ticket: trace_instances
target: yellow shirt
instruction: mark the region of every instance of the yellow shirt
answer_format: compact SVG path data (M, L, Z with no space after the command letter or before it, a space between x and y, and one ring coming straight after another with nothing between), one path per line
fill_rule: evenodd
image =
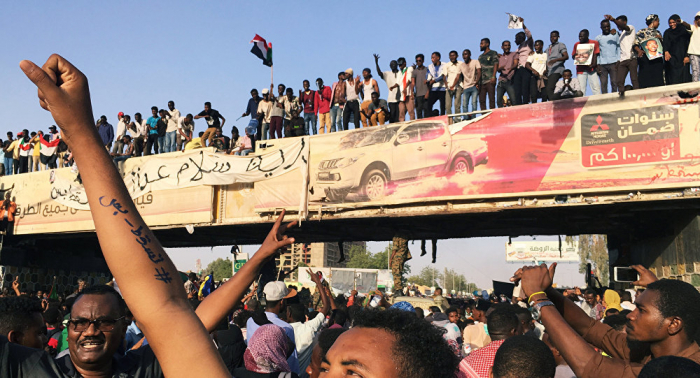
M197 137L199 138L194 138L189 142L185 145L185 150L190 150L194 149L201 148L203 147L201 139L201 137Z
M41 156L40 155L40 144L42 144L39 141L35 142L32 155L35 157Z
M8 151L12 151L13 153L13 159L15 160L19 160L19 140L17 139L18 140L14 140L8 148Z

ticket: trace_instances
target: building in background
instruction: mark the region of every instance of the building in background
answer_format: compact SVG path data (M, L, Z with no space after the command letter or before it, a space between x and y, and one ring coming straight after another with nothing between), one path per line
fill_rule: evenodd
M340 256L340 252L338 243L295 243L290 247L288 252L277 257L277 267L284 271L289 271L300 265L303 266L310 266L320 268L325 267L342 268L346 267L346 261L339 262ZM349 250L355 245L365 247L366 242L344 242L343 247L347 259ZM286 281L298 281L297 269Z

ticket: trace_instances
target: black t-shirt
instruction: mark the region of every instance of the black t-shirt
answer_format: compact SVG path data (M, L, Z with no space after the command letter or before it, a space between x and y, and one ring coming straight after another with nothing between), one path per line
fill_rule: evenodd
M157 133L158 137L163 137L166 135L167 125L167 119L163 118L160 118L157 123Z
M75 369L68 354L55 360L49 354L42 350L32 349L8 342L6 337L0 335L0 378L32 378L39 377L76 378L81 377ZM118 378L124 377L153 378L163 378L163 372L150 346L147 345L134 351L130 351L123 357L115 358L113 364L114 368L113 377Z
M7 140L6 139L3 143L3 147L6 148L10 146L12 142L13 141ZM11 151L9 152L5 152L4 155L5 158L13 158L13 152Z
M208 110L210 111L203 111L198 114L198 116L204 116L209 128L213 127L215 128L220 127L220 114L217 110L213 109Z

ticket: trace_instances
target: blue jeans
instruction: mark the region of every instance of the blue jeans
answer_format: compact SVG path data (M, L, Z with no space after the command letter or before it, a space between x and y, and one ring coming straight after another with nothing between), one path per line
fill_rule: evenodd
M577 73L577 78L581 87L581 90L585 96L586 91L587 83L590 88L593 95L597 95L602 93L601 90L601 85L599 77L597 72L588 73L588 72Z
M171 132L166 132L165 141L165 152L172 152L176 151L177 131L173 131Z
M515 104L515 89L512 83L512 81L508 80L502 80L498 82L496 100L498 107L501 108L505 106L503 99L504 94L507 93L508 97L511 102L511 104Z
M336 105L337 106L332 106L330 111L331 125L331 132L335 132L338 130L342 130L342 118L343 110L340 106Z
M158 139L158 153L163 153L167 152L165 143L166 139L166 136L159 136Z
M4 164L5 172L4 174L9 176L13 174L13 160L10 156L10 158L4 157Z
M253 151L251 150L253 149L246 149L242 150L237 152L236 151L234 155L239 156L246 156Z
M304 125L306 135L312 135L308 132L311 130L313 131L313 136L318 134L317 129L317 117L315 114L311 113L304 113Z
M477 111L478 90L477 90L476 86L472 86L463 90L462 95L462 105L461 112L465 113L470 112L468 109L470 100L471 100L471 112ZM475 115L471 116L465 116L464 120L470 119L475 117Z

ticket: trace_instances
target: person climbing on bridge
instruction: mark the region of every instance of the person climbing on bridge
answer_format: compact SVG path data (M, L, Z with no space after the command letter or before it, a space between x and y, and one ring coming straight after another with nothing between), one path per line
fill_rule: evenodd
M408 242L409 240L407 235L403 233L398 233L393 237L392 244L392 252L390 260L390 264L394 281L394 286L393 290L394 296L399 296L403 295L403 285L402 278L404 270L404 266L405 262L409 261L412 257L408 248Z

